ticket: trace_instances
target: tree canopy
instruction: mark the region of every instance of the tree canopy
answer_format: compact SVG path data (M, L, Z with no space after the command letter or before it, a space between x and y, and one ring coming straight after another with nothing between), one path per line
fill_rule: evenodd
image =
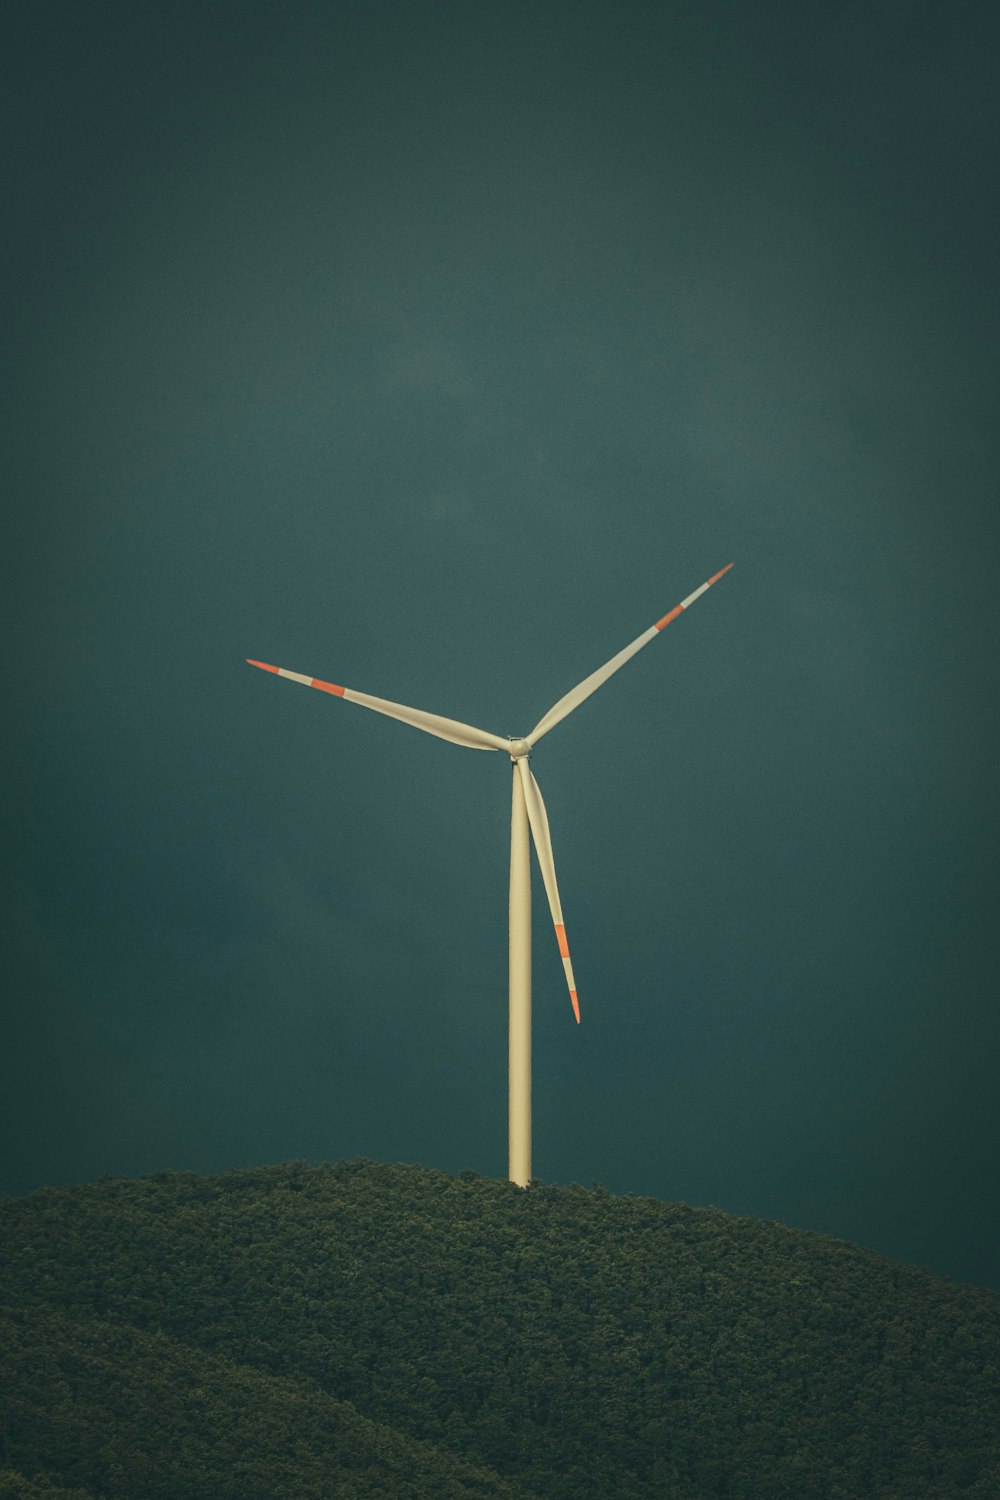
M41 1191L0 1204L0 1383L6 1392L0 1500L212 1500L217 1497L426 1496L571 1500L992 1500L1000 1491L1000 1299L829 1238L707 1209L535 1183L527 1190L480 1177L358 1161L329 1166L295 1163L206 1177L177 1173Z

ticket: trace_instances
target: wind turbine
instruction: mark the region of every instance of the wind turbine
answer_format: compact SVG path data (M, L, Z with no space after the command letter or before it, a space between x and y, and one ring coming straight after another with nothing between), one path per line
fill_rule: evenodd
M251 659L247 664L365 707L463 747L508 753L513 769L509 903L509 1180L526 1187L531 1179L531 903L529 829L534 842L576 1021L580 1022L580 1009L558 889L548 820L541 794L528 762L535 745L723 576L734 565L730 563L554 704L526 737L502 737L457 721Z

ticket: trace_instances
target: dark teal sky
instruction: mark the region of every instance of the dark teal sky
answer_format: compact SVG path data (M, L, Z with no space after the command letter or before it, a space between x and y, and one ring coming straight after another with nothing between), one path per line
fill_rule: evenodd
M832 1233L962 1279L999 1284L996 945L997 12L988 5L539 4L30 4L3 19L6 192L5 678L10 721L7 820L6 1192L111 1174L362 1156L505 1173L507 766L246 668L253 656L508 733L524 733L553 701L731 559L734 571L539 748L532 764L547 800L584 1018L574 1026L539 881L535 885L535 1160L538 1176L706 1204Z

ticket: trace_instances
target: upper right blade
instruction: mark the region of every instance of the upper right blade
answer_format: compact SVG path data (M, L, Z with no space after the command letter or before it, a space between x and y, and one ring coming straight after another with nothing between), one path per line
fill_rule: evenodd
M526 738L532 747L545 734L581 704L641 649L652 640L733 566L729 564L696 590L672 610L558 701L542 718Z

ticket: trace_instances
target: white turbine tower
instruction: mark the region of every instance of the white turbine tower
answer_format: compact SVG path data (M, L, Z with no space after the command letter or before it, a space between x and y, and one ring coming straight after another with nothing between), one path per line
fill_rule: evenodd
M531 912L529 826L556 933L576 1022L580 1022L580 1010L558 890L548 820L541 793L528 763L533 747L729 570L730 563L552 706L526 737L502 737L459 722L248 658L249 665L361 705L466 748L508 752L513 768L509 910L509 1179L524 1187L531 1181Z

